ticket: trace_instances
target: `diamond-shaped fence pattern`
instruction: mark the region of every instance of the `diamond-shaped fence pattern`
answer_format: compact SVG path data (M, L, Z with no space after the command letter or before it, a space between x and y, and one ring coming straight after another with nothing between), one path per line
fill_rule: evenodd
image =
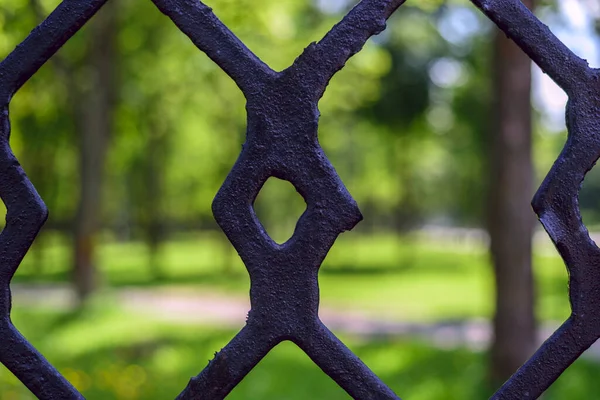
M371 36L384 30L387 19L405 0L362 0L319 42L310 44L291 66L280 73L273 70L250 51L203 3L197 0L152 0L189 38L234 80L247 99L247 139L239 158L213 201L213 214L246 265L251 278L251 307L246 325L200 374L192 379L177 399L223 399L272 348L285 339L294 342L327 374L356 399L399 399L394 393L319 320L319 311L318 269L339 234L354 227L363 216L320 147L317 135L319 116L318 103L329 81ZM568 49L518 0L471 0L569 94L567 110L568 141L533 201L534 209L567 265L572 315L510 379L494 394L493 399L533 399L539 397L600 335L600 248L591 240L579 214L577 199L581 183L600 155L600 74ZM0 196L7 207L6 226L0 235L0 361L40 399L83 399L82 395L47 362L10 322L10 281L47 217L47 209L9 147L10 127L8 110L11 97L52 55L100 9L107 0L64 0L0 65ZM272 241L254 213L253 203L264 182L271 176L291 182L308 205L291 238L282 246Z

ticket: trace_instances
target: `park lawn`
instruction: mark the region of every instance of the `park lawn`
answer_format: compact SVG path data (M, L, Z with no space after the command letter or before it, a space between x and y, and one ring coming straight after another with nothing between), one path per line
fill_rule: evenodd
M15 307L13 320L25 336L90 400L127 400L142 399L146 400L174 398L185 386L189 378L198 373L212 356L228 342L235 332L200 326L167 324L135 315L96 302L79 312L56 312ZM486 354L461 349L440 350L416 341L387 339L369 342L350 337L341 337L351 349L401 397L416 400L428 400L479 399L488 398L492 392L485 386ZM242 382L228 398L244 400L294 399L350 399L292 343L285 342L273 350ZM598 365L585 360L578 360L551 389L545 399L589 399L591 394L599 392ZM0 398L4 400L24 400L33 398L14 376L1 366L0 371Z
M321 270L320 283L323 307L358 308L370 313L399 319L423 321L489 317L493 309L493 277L487 254L482 247L447 245L388 235L369 236L346 233L341 236L330 252ZM147 249L139 242L120 243L111 241L101 247L100 262L104 283L114 287L176 285L201 291L207 288L246 297L249 287L249 279L242 263L222 236L216 232L185 236L165 244L158 258L159 273L149 267ZM566 271L561 261L552 248L545 247L536 253L534 264L538 287L538 314L543 320L563 321L569 314ZM44 247L41 254L34 249L25 259L13 281L21 283L46 282L63 282L68 280L69 254L64 238L55 236L43 238ZM43 260L43 264L36 264L36 260Z

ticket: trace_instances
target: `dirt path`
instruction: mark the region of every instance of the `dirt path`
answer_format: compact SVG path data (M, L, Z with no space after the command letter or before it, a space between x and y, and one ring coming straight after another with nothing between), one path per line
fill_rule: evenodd
M250 305L247 298L210 290L187 290L179 288L136 288L113 289L110 294L124 310L144 314L149 317L181 324L211 325L235 329L239 329L244 325ZM336 335L341 333L358 336L367 339L387 337L396 337L417 338L439 348L447 349L464 347L477 351L485 349L491 338L491 326L487 320L468 320L430 323L422 322L412 322L375 317L363 310L321 308L320 313L321 319ZM13 297L16 304L68 309L73 308L75 304L75 293L67 286L62 285L42 286L29 286L13 285ZM539 336L540 345L554 330L559 324L547 324L540 329ZM596 343L583 356L600 362L600 343Z

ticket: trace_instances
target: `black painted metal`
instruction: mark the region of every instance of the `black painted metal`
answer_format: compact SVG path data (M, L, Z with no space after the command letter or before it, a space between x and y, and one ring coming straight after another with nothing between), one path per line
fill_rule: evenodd
M318 316L318 268L341 231L352 229L363 216L318 144L318 102L331 78L370 37L384 30L387 19L405 0L363 0L318 43L313 43L285 71L275 72L262 62L213 14L210 8L197 0L153 0L154 4L234 80L247 98L248 136L238 160L213 202L213 214L246 265L251 278L251 307L245 327L179 395L178 399L223 399L272 348L283 340L293 341L340 386L356 399L395 399L399 398L323 325ZM600 155L598 70L592 69L566 47L517 0L471 0L569 94L567 111L568 138L565 148L533 200L533 206L566 263L570 274L571 317L495 395L494 399L536 399L586 349L600 337L600 250L590 238L579 216L577 201L579 186ZM10 280L46 218L47 210L9 148L8 106L13 95L107 0L66 0L0 64L0 196L8 208L7 225L0 237L0 359L39 399L79 399L83 398L16 330L10 321ZM264 183L271 175L291 182L308 204L290 240L281 246L270 239L254 213L253 202Z
M569 134L564 148L533 199L532 205L540 220L566 264L569 274L569 291L572 313L568 320L548 339L527 363L515 373L492 398L498 399L533 399L539 397L560 375L575 360L600 337L600 250L591 239L580 215L578 204L578 192L585 175L595 164L600 154L600 71L589 67L586 61L575 55L559 40L518 0L472 0L476 5L530 56L569 96L566 113L566 121Z
M84 399L13 326L10 319L11 299L9 284L20 263L34 240L47 217L47 208L15 158L9 145L10 130L9 113L9 103L15 92L86 22L93 16L106 0L92 0L88 1L64 0L46 20L35 29L31 33L0 65L0 196L7 208L6 225L0 236L0 361L13 373L40 399Z

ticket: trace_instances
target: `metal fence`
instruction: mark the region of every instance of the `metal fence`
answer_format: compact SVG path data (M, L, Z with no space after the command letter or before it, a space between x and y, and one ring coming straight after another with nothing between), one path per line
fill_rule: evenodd
M318 316L319 292L317 275L321 263L340 232L352 229L363 217L319 145L317 135L319 116L318 103L333 75L374 35L384 30L387 19L405 0L362 0L319 42L310 44L289 68L277 73L259 59L213 14L210 8L197 0L153 0L156 6L237 83L247 99L247 139L240 156L213 202L213 215L245 263L251 278L251 308L246 325L200 374L192 379L177 399L223 399L272 348L285 339L296 343L317 365L353 397L359 399L399 399L396 395L323 325ZM569 135L564 149L535 196L532 205L568 267L572 315L494 395L494 399L533 399L541 395L600 335L600 250L590 238L579 214L577 198L581 182L600 155L600 72L572 53L518 0L471 0L512 39L568 94L567 121ZM12 96L50 57L102 7L107 0L64 0L0 65L0 196L7 207L6 226L0 235L0 360L40 399L80 399L84 398L17 330L10 321L11 298L9 286L12 277L46 219L47 209L9 147L10 126L8 109ZM272 176L291 182L308 204L291 239L281 246L270 239L255 215L252 204L265 181Z

